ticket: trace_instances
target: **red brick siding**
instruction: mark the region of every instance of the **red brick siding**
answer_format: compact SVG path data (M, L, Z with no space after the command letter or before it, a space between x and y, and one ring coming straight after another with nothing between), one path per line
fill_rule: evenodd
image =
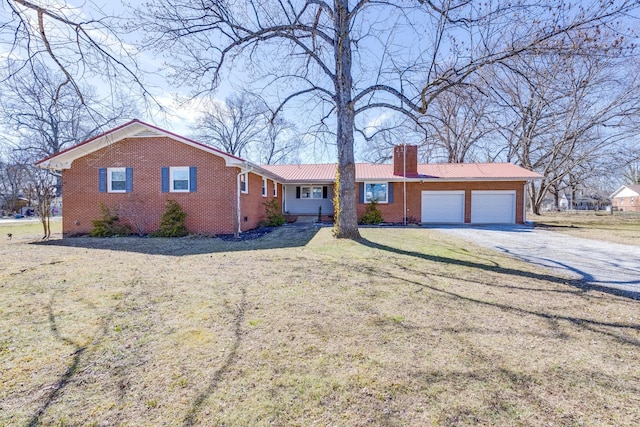
M406 183L407 191L407 218L419 221L421 220L422 191L444 191L465 190L465 223L471 223L471 195L473 190L516 190L516 223L523 223L524 186L525 182L477 181L464 182L448 182L436 183L430 182L426 183L410 182ZM378 205L383 217L386 222L403 222L403 182L394 182L394 202L389 204L380 204ZM365 212L366 204L362 203L357 203L357 215L359 219ZM357 185L357 196L359 201L359 185Z
M273 189L274 181L267 178L267 193L266 197L262 197L262 176L252 173L248 173L248 193L241 194L241 218L242 231L244 231L258 227L261 221L265 220L266 216L264 203L274 198L273 195ZM276 200L277 198L281 211L282 189L279 185Z
M417 159L418 155L418 147L415 145L399 145L394 147L393 157L394 165L394 175L407 176L416 176L418 173L417 169L418 167ZM406 168L405 165L405 157L406 159ZM404 154L406 149L406 155Z
M145 232L154 232L158 227L168 199L176 200L186 213L186 226L193 233L213 234L232 233L234 229L237 201L237 175L239 168L226 166L223 158L165 137L148 138L129 138L74 161L71 168L62 172L64 201L63 234L87 234L92 228L91 221L99 217L101 202L111 209L120 209L122 220L126 219L124 213L131 212L146 223ZM161 170L162 166L197 166L197 191L192 193L161 193ZM98 169L111 167L133 167L133 193L99 193L98 188ZM257 198L262 199L259 189L243 199L243 204ZM247 229L258 222L243 225L243 230Z
M640 197L636 196L634 197L616 197L612 199L612 204L613 208L618 208L616 209L620 211L635 212L640 212Z

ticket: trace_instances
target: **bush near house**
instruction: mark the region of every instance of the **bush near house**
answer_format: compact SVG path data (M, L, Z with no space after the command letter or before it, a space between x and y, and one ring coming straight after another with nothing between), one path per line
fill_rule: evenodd
M190 233L185 224L186 214L179 204L174 200L168 200L166 206L165 212L163 214L161 219L160 228L152 235L155 237L184 237Z
M271 227L276 227L284 225L287 221L282 213L277 199L272 199L263 203L265 207L265 211L267 219L261 223L262 226Z
M359 223L366 225L373 225L382 223L384 220L382 214L378 208L378 203L376 200L372 200L369 204L367 204L365 212L360 219Z
M121 222L117 212L113 213L103 204L101 204L101 217L92 221L93 228L90 233L91 236L96 237L102 237L125 236L131 234L131 228L126 224Z

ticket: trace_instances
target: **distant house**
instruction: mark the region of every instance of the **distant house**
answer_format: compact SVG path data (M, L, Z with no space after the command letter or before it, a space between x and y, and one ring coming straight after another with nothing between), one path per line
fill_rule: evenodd
M257 227L265 217L264 201L275 200L285 213L300 215L332 215L336 164L259 165L137 120L128 123L38 162L38 166L62 171L64 197L63 235L88 233L92 226L91 221L99 217L101 204L129 215L144 219L147 233L156 230L168 199L176 200L187 214L186 225L192 233L219 234L245 231ZM410 222L429 223L522 223L525 219L526 183L542 176L509 163L463 164L417 164L417 146L401 145L394 148L394 164L356 164L356 191L358 216L363 215L367 203L375 198L386 222L402 222L406 217Z
M563 193L559 195L557 204L556 206L556 202L555 197L549 196L545 197L541 205L541 211L566 211L568 208L569 202L565 194Z
M612 206L614 210L623 211L640 212L640 184L636 184L632 185L623 185L616 190L610 197L612 201Z
M7 215L14 213L22 213L28 208L29 204L29 200L25 196L21 194L17 195L5 195L0 193L0 213L4 212Z

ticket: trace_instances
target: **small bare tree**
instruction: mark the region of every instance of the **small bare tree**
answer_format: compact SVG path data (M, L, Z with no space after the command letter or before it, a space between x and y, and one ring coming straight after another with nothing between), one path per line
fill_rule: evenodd
M56 195L56 182L55 177L46 170L41 169L31 165L24 165L28 178L24 191L28 198L35 203L35 209L39 219L43 227L43 240L49 239L51 234L51 226L50 222L52 205L52 201Z
M139 236L143 236L151 231L151 225L154 219L150 216L144 200L134 194L129 193L130 197L125 201L119 204L117 211L121 221L131 227L132 231Z

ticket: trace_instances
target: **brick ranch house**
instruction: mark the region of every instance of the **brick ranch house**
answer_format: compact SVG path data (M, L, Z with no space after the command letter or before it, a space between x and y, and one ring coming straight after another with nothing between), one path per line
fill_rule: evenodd
M612 201L612 206L614 210L632 212L640 212L640 184L636 184L632 185L623 185L616 190L610 197Z
M92 227L92 220L99 218L101 205L119 211L122 220L134 222L146 232L154 232L158 227L168 199L177 201L186 213L186 226L192 233L224 234L256 228L265 217L264 202L275 199L285 213L302 215L332 215L336 164L277 165L261 166L138 120L132 121L35 163L41 167L62 171L63 195L63 235L88 234ZM525 218L526 183L542 176L509 163L423 165L417 163L417 146L395 146L393 164L356 164L358 216L363 215L367 202L376 198L386 222L403 222L405 215L409 221L425 223L523 223Z

